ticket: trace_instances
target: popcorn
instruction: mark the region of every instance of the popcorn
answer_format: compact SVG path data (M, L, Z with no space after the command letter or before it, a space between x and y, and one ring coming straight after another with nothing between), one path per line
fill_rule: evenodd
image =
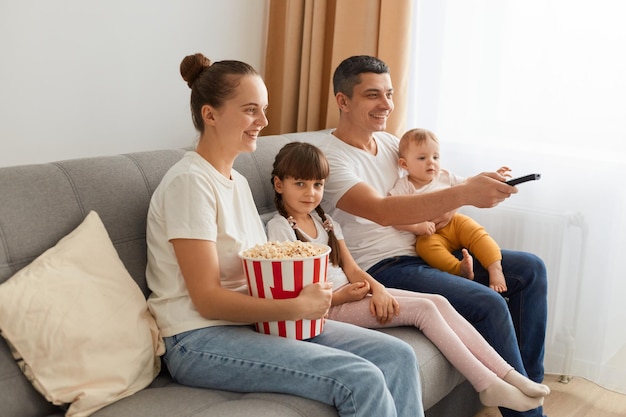
M325 248L319 245L315 245L309 242L295 241L286 241L282 242L267 242L263 244L258 244L251 248L242 252L242 256L247 258L266 259L282 259L305 258L316 256L325 252Z

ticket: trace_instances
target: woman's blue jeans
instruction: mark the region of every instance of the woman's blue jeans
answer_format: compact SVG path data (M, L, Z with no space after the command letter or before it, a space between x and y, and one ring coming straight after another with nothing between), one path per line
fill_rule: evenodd
M425 293L434 293L444 295L460 314L473 324L490 345L510 364L519 372L537 382L542 381L544 376L543 364L547 318L547 279L545 265L541 259L531 253L502 250L502 264L508 290L501 295L488 287L488 273L478 262L474 262L475 280L471 281L430 267L420 257L408 256L396 257L382 260L367 271L385 286ZM501 409L503 416L541 416L543 410L539 409L524 413Z
M251 326L218 326L199 329L165 338L166 350L164 361L174 380L184 385L240 392L279 392L313 399L336 407L340 416L424 416L416 356L411 346L398 339L383 333L329 320L325 324L322 334L305 342L257 333Z

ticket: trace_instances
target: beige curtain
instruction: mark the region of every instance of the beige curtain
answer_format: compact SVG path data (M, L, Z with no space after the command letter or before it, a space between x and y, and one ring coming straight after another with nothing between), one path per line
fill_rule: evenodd
M378 57L389 65L395 91L394 100L397 110L392 113L387 126L389 132L400 135L405 127L405 113L407 102L410 48L411 19L414 0L270 0L269 23L265 69L264 77L269 91L268 126L264 131L264 135L323 129L336 126L339 115L332 90L332 74L337 65L348 56L365 54Z

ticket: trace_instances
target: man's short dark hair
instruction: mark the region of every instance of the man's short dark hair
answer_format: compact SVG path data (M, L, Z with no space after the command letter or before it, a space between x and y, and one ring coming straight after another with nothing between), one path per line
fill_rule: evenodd
M375 57L364 55L350 57L341 62L336 69L333 76L333 86L335 95L340 92L351 98L352 96L354 87L361 82L360 74L365 73L371 73L380 74L389 73L389 68L383 61Z

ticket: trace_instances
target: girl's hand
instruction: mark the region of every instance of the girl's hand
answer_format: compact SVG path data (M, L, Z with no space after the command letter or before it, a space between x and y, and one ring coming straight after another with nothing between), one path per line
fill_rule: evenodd
M332 292L332 284L328 282L316 283L305 286L296 298L298 307L301 309L297 319L317 320L326 316L330 307L333 295Z
M394 318L392 317L399 315L399 302L384 288L380 291L373 292L370 302L370 311L372 316L376 317L377 321L382 324L387 324Z
M333 294L333 305L338 305L349 302L358 301L364 298L370 291L370 284L366 281L357 281L359 282L350 283L344 286L338 290Z

